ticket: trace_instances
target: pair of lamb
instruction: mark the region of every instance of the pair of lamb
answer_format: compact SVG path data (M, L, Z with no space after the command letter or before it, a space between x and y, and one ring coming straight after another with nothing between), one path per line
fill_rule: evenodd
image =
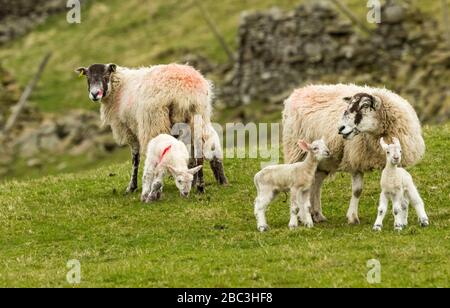
M257 219L257 227L259 231L264 232L268 230L265 213L271 201L281 192L291 192L290 218L289 229L297 228L300 220L308 229L314 226L311 214L311 208L310 193L318 167L321 161L330 157L330 152L323 139L309 144L302 140L298 142L299 149L308 153L304 162L266 167L255 176L255 184L258 195L255 202L255 215ZM382 190L378 212L378 216L374 226L374 231L382 231L383 221L387 212L389 200L393 202L393 211L395 220L394 229L400 231L408 225L408 210L410 201L416 210L421 226L425 227L429 225L429 220L424 207L424 203L418 192L411 175L404 169L399 167L402 157L402 149L398 139L394 138L394 144L386 144L383 137L380 141L381 146L386 153L387 162L382 174L381 183Z

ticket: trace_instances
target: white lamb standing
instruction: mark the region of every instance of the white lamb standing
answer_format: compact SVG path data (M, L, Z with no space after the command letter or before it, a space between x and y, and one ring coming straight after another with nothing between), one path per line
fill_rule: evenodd
M268 231L268 226L265 214L270 203L280 192L291 192L291 204L289 228L294 229L298 227L299 219L307 227L311 229L314 225L310 210L311 205L310 200L310 190L314 180L319 163L330 156L330 151L323 140L316 140L311 145L300 139L298 143L299 148L308 154L303 162L273 166L270 166L257 173L254 180L257 191L257 197L255 201L255 214L257 221L257 229L262 232Z
M162 134L151 140L147 148L147 152L143 178L143 190L141 198L141 202L149 203L160 199L162 194L165 174L168 172L174 177L176 185L179 190L182 197L188 197L191 190L195 174L201 170L202 166L198 166L188 170L189 158L189 153L184 143L169 135Z
M378 216L374 226L374 231L381 231L383 226L383 221L387 212L389 200L393 202L393 209L395 220L394 230L400 231L408 225L408 213L409 201L413 204L418 215L421 226L425 227L429 226L429 220L424 207L424 203L414 183L411 175L404 169L399 167L402 157L402 150L400 142L397 138L393 138L394 144L386 144L382 137L380 142L382 149L386 152L387 162L382 174L381 185L382 191L380 199L380 205L378 211Z

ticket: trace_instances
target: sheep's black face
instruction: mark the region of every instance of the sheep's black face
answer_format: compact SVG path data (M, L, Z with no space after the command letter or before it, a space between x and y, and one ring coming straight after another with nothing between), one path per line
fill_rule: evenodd
M338 129L340 135L342 135L345 139L350 140L361 133L370 133L376 131L378 128L377 112L382 102L377 98L371 95L364 93L359 93L352 97L344 98L344 99L349 105L343 116Z
M90 99L95 102L100 101L102 98L107 97L111 88L111 76L116 70L117 66L114 64L94 64L87 68L82 67L75 70L81 76L85 76L87 77L89 96Z

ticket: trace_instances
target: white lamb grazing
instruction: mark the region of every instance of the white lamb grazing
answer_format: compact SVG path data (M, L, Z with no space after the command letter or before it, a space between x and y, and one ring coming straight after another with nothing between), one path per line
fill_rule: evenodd
M402 150L400 142L397 138L393 138L394 144L387 145L382 137L380 143L387 156L387 162L382 174L381 185L382 191L380 199L380 204L378 212L378 216L374 226L374 231L381 231L383 226L383 221L387 212L389 200L393 202L393 209L395 220L395 230L400 231L408 225L408 213L409 201L413 204L418 215L421 226L426 228L429 224L429 220L424 207L424 203L418 192L411 175L404 169L399 167L402 157Z
M310 200L310 190L314 180L318 165L324 159L329 157L330 153L328 148L323 140L314 141L311 145L302 140L297 143L300 149L308 153L306 159L302 162L289 165L287 164L267 167L255 175L255 184L258 195L255 202L255 215L257 219L257 227L259 231L264 232L268 230L265 213L272 200L281 192L291 192L291 216L289 228L294 229L298 227L299 218L309 229L314 226L310 210L311 205Z
M141 201L147 203L161 199L165 175L168 170L174 178L176 185L179 190L182 197L188 197L192 187L194 176L197 172L201 170L202 166L198 166L192 169L188 169L189 157L189 153L184 143L169 135L162 134L151 140L148 146L143 178L143 189Z

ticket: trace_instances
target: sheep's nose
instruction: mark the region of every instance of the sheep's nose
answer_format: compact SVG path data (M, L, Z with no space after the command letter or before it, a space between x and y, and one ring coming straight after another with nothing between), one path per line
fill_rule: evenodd
M339 126L339 134L343 134L343 130L344 131L346 127L345 126L341 126L340 128Z
M183 196L181 197L187 198L189 195L189 193L184 192L180 194Z
M102 98L103 94L102 91L98 90L100 91L97 91L91 92L91 95L93 100L96 101Z

